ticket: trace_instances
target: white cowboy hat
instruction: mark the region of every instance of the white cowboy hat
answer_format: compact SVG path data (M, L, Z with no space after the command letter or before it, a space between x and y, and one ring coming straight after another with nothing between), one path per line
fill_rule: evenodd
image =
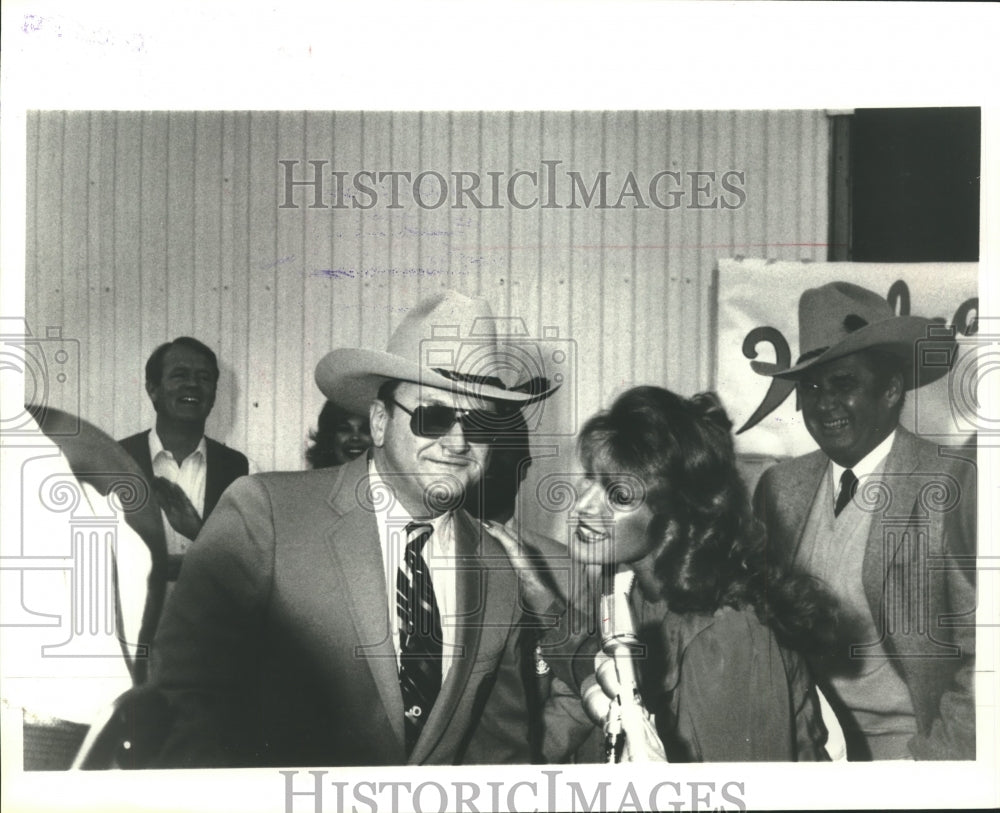
M878 347L900 358L906 390L921 386L946 375L954 358L955 339L928 329L941 322L917 316L897 316L887 301L874 292L848 282L832 282L820 287L806 290L799 300L799 336L800 356L794 365L786 368L772 363L751 361L751 366L758 374L780 378L796 378L810 368L865 349ZM922 339L933 340L935 364L924 364L915 354L916 342ZM940 364L942 350L949 359L949 364Z
M487 302L480 298L471 298L447 289L429 297L410 310L392 335L384 352L355 348L340 348L327 353L316 366L315 379L318 387L329 400L358 413L365 413L385 380L401 380L490 400L505 402L520 407L542 400L556 391L559 385L551 386L543 376L520 376L533 371L525 369L522 338L516 345L505 345L498 342L495 319ZM523 383L505 384L512 375L524 379Z

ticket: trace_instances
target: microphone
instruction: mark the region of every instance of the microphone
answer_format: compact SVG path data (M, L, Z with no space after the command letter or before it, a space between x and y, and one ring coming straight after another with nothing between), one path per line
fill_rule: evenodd
M626 570L615 574L611 593L602 595L600 604L602 620L602 650L612 659L618 679L618 699L621 704L641 703L632 654L641 647L635 632L628 600L635 576L634 571Z
M596 672L595 683L601 686L606 695L614 697L606 717L605 754L607 762L635 761L667 761L663 747L646 711L639 691L633 656L642 647L635 632L628 598L636 575L632 570L615 573L610 594L606 592L601 596L602 651L595 659Z
M605 753L607 762L620 762L623 756L627 731L624 720L635 717L628 711L641 705L632 659L632 648L638 646L638 639L634 631L628 599L635 574L630 570L615 573L610 591L603 592L600 601L602 646L603 663L595 659L596 679L607 695L613 697L607 718L605 737Z

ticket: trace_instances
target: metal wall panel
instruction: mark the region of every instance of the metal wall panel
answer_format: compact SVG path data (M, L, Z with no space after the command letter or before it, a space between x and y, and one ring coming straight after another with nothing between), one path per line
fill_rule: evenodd
M143 363L156 344L182 334L195 335L218 351L222 367L217 403L208 427L211 435L248 453L261 469L301 469L305 439L323 401L311 379L316 360L340 344L381 348L408 308L429 291L447 287L487 297L500 314L522 317L533 337L546 328L575 351L576 369L542 416L542 429L564 440L550 443L554 458L539 461L528 483L569 464L575 425L632 383L658 383L688 394L712 385L714 355L713 277L719 256L824 260L827 229L828 121L820 111L433 113L273 112L121 112L34 112L28 117L27 321L38 336L50 325L81 342L80 380L52 385L50 402L73 408L118 438L150 425L154 417L143 387ZM648 179L663 171L745 172L745 202L736 209L695 208L691 187L677 208L659 209L648 201ZM437 208L434 176L426 177L424 206L415 203L407 185L398 208L389 206L389 184L377 185L379 205L353 209L352 189L345 190L345 208L334 209L333 171L358 172L440 172L451 184L449 200ZM503 173L501 187L518 171L539 173L538 201L523 175L515 188L521 208L504 199L498 208L455 207L453 174L478 173L482 199L490 197L490 172ZM311 178L310 160L324 160L324 207L313 208L313 190L295 189L296 208L284 208L284 159L297 160L296 179ZM571 207L569 172L577 172L588 187L607 171L607 204ZM648 208L637 208L635 194L620 196L631 171ZM541 188L548 166L560 179L555 200Z

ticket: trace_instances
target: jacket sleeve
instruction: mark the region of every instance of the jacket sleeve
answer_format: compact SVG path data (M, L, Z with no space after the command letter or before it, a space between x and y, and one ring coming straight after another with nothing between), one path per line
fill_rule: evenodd
M940 635L959 647L959 660L938 702L936 715L925 732L918 734L909 743L910 751L917 760L939 760L976 759L976 711L974 695L977 590L975 569L977 549L977 484L975 463L970 461L956 478L959 490L957 506L944 514L939 563L931 566L930 578L944 579L944 606L932 607L930 622Z
M504 651L494 675L484 680L479 687L482 697L476 698L476 706L482 708L461 758L463 764L527 764L531 762L527 695L523 662L524 648L519 625L515 625L510 629Z
M773 468L765 471L761 476L756 486L752 499L753 512L758 521L764 526L770 538L773 531L773 523L775 519L773 512L773 501L772 497L774 489L773 481L774 475Z
M159 767L220 767L238 764L239 730L247 725L246 687L240 677L251 673L256 641L273 572L274 534L269 496L263 485L250 477L234 484L221 499L185 560L181 574L166 607L152 649L152 682L167 696L173 720L158 758Z
M543 708L543 726L542 753L546 763L559 763L589 761L579 752L590 737L598 736L600 728L591 721L585 710L578 694L557 677L552 680L550 693Z

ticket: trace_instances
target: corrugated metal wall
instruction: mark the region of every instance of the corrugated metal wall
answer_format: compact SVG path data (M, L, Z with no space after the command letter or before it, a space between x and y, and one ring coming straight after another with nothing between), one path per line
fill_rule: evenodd
M711 385L713 370L713 273L719 256L826 259L828 124L823 112L665 112L541 113L153 112L34 112L28 118L27 320L36 336L52 325L80 343L80 374L51 387L50 402L70 407L119 438L152 424L153 413L143 388L144 361L156 344L181 334L195 335L217 350L224 371L208 433L248 453L262 469L302 468L304 440L323 400L311 380L315 362L334 345L381 347L408 307L429 291L445 286L487 297L500 314L522 317L533 337L552 327L578 365L543 418L542 432L565 436L620 389L635 383L659 383L688 394ZM358 171L441 173L450 184L450 198L437 209L438 183L432 175L421 185L424 206L417 205L409 182L402 181L398 208L391 207L389 180L373 185L380 199L371 209L352 208L371 200L349 182ZM478 173L484 205L499 174L499 208L455 208L455 172ZM281 160L296 161L294 179L312 179L311 161L323 161L323 208L311 208L315 189L295 187L292 208L284 208L286 173ZM659 209L649 198L648 181L662 171L679 171L684 195L676 209ZM569 207L573 187L567 172L577 172L588 189L605 171L609 205ZM691 208L712 201L740 202L719 186L722 173L744 172L745 202L736 208ZM344 208L337 208L333 171L346 173ZM631 171L646 208L636 208L636 196L620 197ZM518 170L539 173L537 186L525 175L515 181L513 200L505 187ZM535 468L532 479L569 461L554 459ZM660 200L669 204L671 178L661 179ZM554 193L543 184L551 167L558 180ZM714 181L688 173L716 172Z

